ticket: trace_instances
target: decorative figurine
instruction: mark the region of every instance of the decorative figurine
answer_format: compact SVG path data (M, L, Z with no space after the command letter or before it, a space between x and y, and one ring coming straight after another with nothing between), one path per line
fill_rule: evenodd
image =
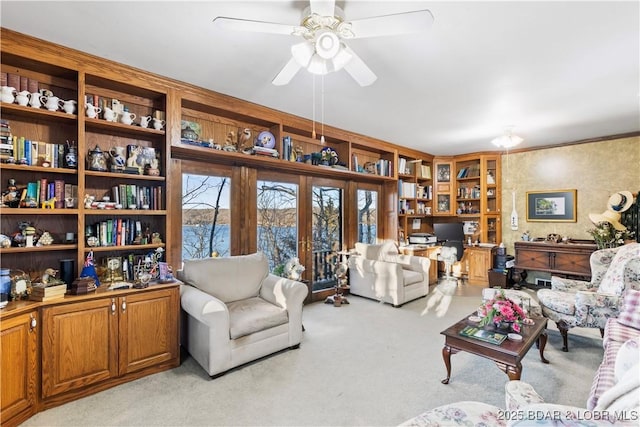
M238 129L238 145L237 143L238 150L246 154L250 154L253 145L251 139L252 134L250 128L245 128L242 130Z
M75 140L70 143L67 139L66 146L65 160L64 162L65 168L73 169L77 169L77 150L75 146Z
M238 151L237 150L235 143L235 134L233 131L229 131L225 140L225 144L222 149L225 151L234 152Z
M19 201L18 192L15 179L11 178L8 181L7 189L2 195L2 206L7 207L18 208L20 200Z
M38 240L38 242L36 246L48 246L52 244L54 240L52 236L48 231L44 231Z
M88 162L88 169L94 171L98 171L105 172L108 170L107 165L107 159L105 154L97 144L93 150L89 150L87 158Z

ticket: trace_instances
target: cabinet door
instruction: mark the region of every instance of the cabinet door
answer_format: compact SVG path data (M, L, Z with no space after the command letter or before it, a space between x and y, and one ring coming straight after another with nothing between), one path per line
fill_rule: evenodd
M23 421L35 412L37 371L37 313L34 311L1 321L2 325L0 336L1 378L0 385L0 397L2 418L3 424L18 415Z
M516 254L517 264L518 268L525 268L535 270L546 271L551 268L550 263L550 253L543 251L517 249Z
M174 359L179 357L178 338L178 313L179 309L178 288L169 289L135 294L120 298L118 309L120 313L119 335L120 339L119 370L121 375L136 371Z
M469 269L468 280L474 284L488 284L488 271L491 267L491 250L471 249L469 253Z
M42 394L45 398L100 382L117 375L117 334L118 314L115 298L103 298L79 303L54 306L43 309L42 348Z
M553 257L554 263L552 269L569 274L585 275L588 276L591 274L590 265L590 254L588 253L581 254L577 253L574 254L570 253L556 252Z

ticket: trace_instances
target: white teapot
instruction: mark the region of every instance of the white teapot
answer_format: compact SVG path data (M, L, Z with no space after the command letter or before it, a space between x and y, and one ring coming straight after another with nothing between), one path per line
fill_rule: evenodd
M15 99L18 104L19 105L23 106L27 106L29 101L29 97L30 93L26 90L25 90L18 93L17 94Z
M66 101L62 101L62 108L65 112L69 114L73 114L75 112L77 103L75 100L68 100Z
M49 111L56 111L62 106L61 102L63 101L58 98L59 97L53 96L41 96L40 99L41 101Z
M112 122L116 121L117 117L117 113L113 110L111 108L105 107L104 111L103 112L103 118L108 121L112 121Z
M29 94L30 102L29 100L29 105L34 108L40 108L42 104L40 98L41 94L38 92L34 92Z
M0 96L0 100L3 102L9 103L13 103L15 99L15 96L16 90L14 87L6 86L2 86L1 89Z
M86 104L85 107L87 117L92 118L97 118L98 114L102 111L100 107L95 107L91 104Z
M121 123L128 125L130 125L132 124L134 119L138 116L135 115L137 114L126 112L127 111L123 112L120 119Z

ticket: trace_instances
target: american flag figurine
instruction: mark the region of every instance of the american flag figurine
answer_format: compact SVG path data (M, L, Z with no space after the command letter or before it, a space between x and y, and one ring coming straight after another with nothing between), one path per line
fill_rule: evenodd
M87 255L85 261L84 266L80 274L80 277L90 277L94 279L96 286L100 286L99 279L95 267L93 255L93 251L90 251Z

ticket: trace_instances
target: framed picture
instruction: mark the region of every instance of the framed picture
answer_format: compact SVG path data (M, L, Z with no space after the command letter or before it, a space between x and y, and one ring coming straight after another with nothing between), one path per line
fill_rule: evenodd
M576 210L577 204L577 190L546 191L537 191L527 192L526 207L527 215L526 220L529 222L577 222L577 214Z

